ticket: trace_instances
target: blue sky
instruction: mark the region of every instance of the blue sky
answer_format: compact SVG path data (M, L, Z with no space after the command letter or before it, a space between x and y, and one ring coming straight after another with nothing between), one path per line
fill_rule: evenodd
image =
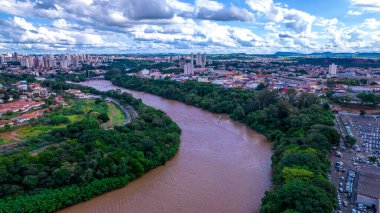
M329 51L340 52L380 52L380 0L320 0L316 1L294 0L179 0L0 0L0 53L12 52L29 53L63 53L67 52L90 53L145 53L168 52L188 53L192 52L223 53L237 52L256 53L274 53L280 51L288 51L308 53Z

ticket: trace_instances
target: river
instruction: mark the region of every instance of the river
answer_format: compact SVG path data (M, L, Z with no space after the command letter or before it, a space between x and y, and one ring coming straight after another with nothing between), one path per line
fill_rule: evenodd
M163 111L177 123L182 130L180 149L176 156L164 165L153 170L133 181L125 187L104 194L82 203L61 210L61 212L116 212L147 213L155 212L160 213L214 213L239 213L258 212L264 192L271 187L271 144L261 135L247 127L224 116L218 124L219 115L175 101L166 99L150 94L123 89L122 91L131 93L135 98L139 98L146 104ZM102 80L85 82L81 85L90 86L102 91L121 88L113 85L108 81Z

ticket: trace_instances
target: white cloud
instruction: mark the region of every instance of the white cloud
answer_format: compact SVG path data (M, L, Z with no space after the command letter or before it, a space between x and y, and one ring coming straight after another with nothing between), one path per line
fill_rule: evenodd
M378 0L351 0L351 8L354 10L350 13L353 15L354 15L365 12L371 12L375 13L380 12L380 1Z
M368 18L370 19L365 19L364 23L363 24L364 27L368 29L374 30L380 27L380 21L379 21L374 18Z
M177 0L166 0L167 4L172 8L176 10L187 12L191 12L195 9L194 8L191 4L183 2L181 2Z
M350 10L346 13L349 15L353 15L358 16L356 15L361 15L364 13L357 11Z
M315 23L316 26L326 27L329 26L337 25L339 22L340 21L336 18L331 19L319 18Z
M67 28L69 26L65 20L66 19L59 19L54 21L53 21L52 25L55 27L60 28Z
M245 0L252 10L257 12L259 16L264 16L267 20L275 22L280 22L284 23L285 27L289 28L298 33L302 34L306 36L311 34L311 30L315 17L305 12L299 10L291 9L282 6L273 2L273 0Z
M23 18L18 17L14 17L13 21L15 25L20 27L25 30L33 30L37 29L33 26L34 25L28 22Z
M223 9L224 5L223 4L216 1L208 0L196 0L195 2L195 6L198 7L203 8L201 7L206 8L209 10L214 11Z
M228 52L234 51L268 53L279 51L342 51L379 50L380 41L379 20L376 16L368 18L360 24L344 23L344 19L317 17L303 11L291 8L281 3L276 3L271 0L244 0L250 8L238 7L231 3L227 5L222 4L220 0L199 0L188 3L183 0L67 0L63 1L57 0L0 0L0 13L9 14L11 18L0 20L0 40L5 42L0 44L9 51L31 48L27 50L46 51L82 50L96 52L161 51L197 51ZM369 0L350 0L351 6L348 14L357 15L377 11L377 1ZM238 24L229 21L241 21Z

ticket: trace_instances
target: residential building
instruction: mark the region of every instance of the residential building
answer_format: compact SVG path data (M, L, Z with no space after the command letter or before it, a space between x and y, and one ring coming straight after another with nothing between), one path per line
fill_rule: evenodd
M335 65L334 63L330 65L329 68L329 74L332 76L336 76L337 72L337 65Z

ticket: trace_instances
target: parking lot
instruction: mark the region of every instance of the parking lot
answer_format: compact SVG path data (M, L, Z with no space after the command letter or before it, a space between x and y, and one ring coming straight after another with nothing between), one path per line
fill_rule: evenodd
M343 115L343 114L339 116L342 120L346 134L352 136L356 138L358 147L362 147L357 150L361 151L362 150L367 154L372 155L376 157L380 157L380 117L367 117L356 115L348 115L350 114Z
M356 146L349 148L342 137L340 147L336 147L329 157L332 163L332 170L330 176L331 181L337 189L338 197L338 208L335 212L353 213L362 212L372 212L374 210L361 204L356 203L356 194L358 187L358 179L361 170L374 168L378 167L378 164L368 161L368 156L375 156L374 151L376 151L376 157L378 157L380 148L373 146L364 147L362 142L367 143L364 139L369 138L366 136L371 135L375 144L379 142L378 134L380 123L379 118L372 118L368 119L365 117L346 115L338 115L336 121L336 127L343 137L350 135L357 138L358 142ZM371 134L373 128L377 134Z

